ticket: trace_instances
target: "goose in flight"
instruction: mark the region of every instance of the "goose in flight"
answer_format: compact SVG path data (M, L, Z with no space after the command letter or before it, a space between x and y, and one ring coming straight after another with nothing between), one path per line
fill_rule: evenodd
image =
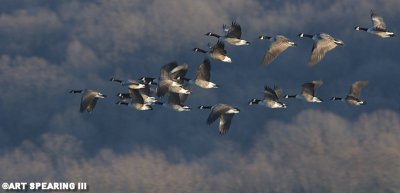
M232 45L239 46L246 45L250 45L250 42L249 42L245 40L241 39L242 32L241 30L241 26L236 22L234 20L230 26L223 25L223 29L225 33L226 32L225 36L221 37L220 35L210 32L206 33L205 35L209 36L213 36L219 38L223 38L225 42L226 42Z
M194 80L182 77L184 78L181 79L183 79L202 88L207 89L216 88L220 87L218 85L212 82L210 82L211 76L211 67L210 60L208 59L204 59L204 60L199 66Z
M368 81L357 81L352 84L348 94L347 96L343 98L339 97L332 97L331 100L336 101L334 100L339 100L351 105L357 106L366 104L366 101L360 99L359 97L361 93L362 88L367 86L368 85Z
M91 112L93 111L96 105L98 99L101 99L107 97L107 96L97 91L92 90L88 89L84 89L86 90L72 90L68 92L73 93L83 93L81 99L80 108L80 112L84 112L85 110L90 113Z
M260 40L264 40L266 39L272 42L264 56L263 59L262 63L266 65L270 64L273 60L274 60L283 52L288 48L291 47L295 47L296 45L296 43L290 40L284 36L280 35L276 35L275 37L265 36L263 35L259 37Z
M138 89L134 89L128 88L128 90L137 90L139 94L140 94L144 101L144 103L148 104L152 104L157 101L155 97L152 97L155 95L155 91L149 86L151 85L146 85L146 87L144 88ZM120 92L116 95L119 99L119 101L126 102L130 99L132 99L132 94L130 93L122 93Z
M382 38L393 37L395 37L395 34L387 29L386 25L382 17L378 15L372 10L371 9L370 15L372 23L372 27L366 28L358 26L355 27L355 30L360 31L365 31L372 34L376 35Z
M265 106L269 108L287 108L287 105L281 102L280 103L280 99L284 97L282 89L275 85L273 89L267 86L265 86L264 91L264 99L260 100L261 99L256 99L254 98L250 100L249 105L254 105L256 104Z
M129 94L131 99L131 103L133 107L137 110L141 111L146 110L152 110L152 108L150 104L145 101L139 89L130 89L129 87ZM117 102L117 104L122 105L129 105L129 103L122 100L121 100Z
M127 87L133 89L137 89L144 88L145 86L145 84L140 82L136 80L130 80L132 79L125 80L117 79L113 77L112 76L109 80L109 81L114 82L120 83L123 86L129 86Z
M336 39L331 36L330 35L325 33L321 33L313 35L302 33L301 33L297 36L302 37L306 37L310 38L314 40L314 42L311 55L309 61L309 66L314 66L322 60L326 54L328 52L332 50L337 47L337 45L343 46L344 44L343 40Z
M202 109L211 109L211 111L207 119L207 124L209 125L216 121L218 118L220 119L219 124L219 135L223 135L229 130L231 123L234 114L238 114L240 111L239 109L229 105L225 104L216 104L218 105L210 106L200 106L197 108Z
M198 48L194 48L193 51L196 52L200 52L206 54L208 54L212 59L223 62L230 63L232 62L231 58L228 56L227 55L227 51L225 50L225 46L223 42L219 41L214 45L213 45L209 51L205 51L205 50Z
M185 111L189 111L192 109L188 106L183 104L188 98L188 94L181 94L170 92L168 98L168 102L166 103L156 101L155 104L165 106L163 107L169 108L175 111L181 112Z
M183 79L182 81L180 77L185 77L188 68L188 64L183 64L179 65L175 62L171 62L161 67L160 72L160 80L158 84L157 91L157 96L161 97L168 93L168 92L184 94L190 94L190 91L182 87Z
M323 100L317 97L316 96L316 91L323 83L323 81L319 80L315 80L310 82L302 84L302 89L300 94L294 95L286 95L285 98L295 98L302 99L308 102L319 103L323 102Z

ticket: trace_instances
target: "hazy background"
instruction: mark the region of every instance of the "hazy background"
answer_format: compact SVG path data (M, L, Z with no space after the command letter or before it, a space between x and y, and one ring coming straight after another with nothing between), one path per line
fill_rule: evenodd
M369 11L373 9L384 18L388 28L400 35L399 14L400 0L372 1L329 0L323 1L259 1L255 0L241 1L225 0L217 1L154 0L54 1L21 1L7 0L1 2L0 27L0 182L25 181L88 181L91 192L326 192L400 193L400 77L399 38L382 39L366 33L354 31L356 25L370 27ZM115 93L124 91L123 87L108 81L111 76L134 79L143 76L158 76L160 66L172 61L189 63L188 77L192 77L203 56L190 50L195 47L206 48L208 43L213 43L217 40L203 35L209 31L221 34L223 24L229 24L234 19L242 25L242 37L253 44L243 47L225 46L234 63L229 64L212 61L212 81L221 85L217 90L205 90L195 88L187 103L194 108L191 112L181 113L158 107L153 111L139 112L131 108L115 106ZM289 109L277 110L247 105L249 98L262 97L263 86L278 84L290 95L299 92L301 83L317 79L325 81L317 93L327 102L320 104L310 104L300 101L286 101ZM301 39L296 36L299 32L309 33L326 32L345 42L345 46L333 50L314 68L306 67L313 42L309 39ZM211 105L218 103L229 103L239 108L242 112L234 117L230 130L226 136L218 136L217 124L208 126L205 122L209 112L195 109L197 105ZM267 67L260 64L269 42L256 39L260 34L267 35L283 34L298 44L296 48L290 48ZM352 82L357 80L370 80L369 86L363 90L362 97L368 101L368 106L352 107L342 103L327 101L329 97L346 95ZM79 113L80 95L67 94L69 89L97 89L110 96L106 99L99 101L93 113Z

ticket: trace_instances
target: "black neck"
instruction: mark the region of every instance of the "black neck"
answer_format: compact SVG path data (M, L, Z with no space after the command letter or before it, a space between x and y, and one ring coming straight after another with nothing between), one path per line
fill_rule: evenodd
M357 27L358 30L367 31L368 29L369 28Z
M204 50L199 48L194 48L193 51L196 52L206 53L208 52Z
M212 36L219 38L222 37L220 35L213 33L209 33L211 32L208 33L205 35Z
M122 105L128 105L128 103L127 102L119 101L115 104Z
M264 39L268 39L268 40L272 38L268 36L261 35L260 37L259 35L259 39L264 40Z
M69 93L75 93L73 94L78 93L82 93L83 90L70 90Z
M332 97L331 99L332 101L337 100L342 100L342 98L340 97Z
M211 109L213 107L211 106L202 106L204 105L197 107L200 109Z
M110 77L110 81L115 82L122 83L122 80L116 79L112 77L111 79Z
M286 95L285 98L296 98L297 95Z
M298 35L301 37L304 37L313 38L313 35L302 33Z

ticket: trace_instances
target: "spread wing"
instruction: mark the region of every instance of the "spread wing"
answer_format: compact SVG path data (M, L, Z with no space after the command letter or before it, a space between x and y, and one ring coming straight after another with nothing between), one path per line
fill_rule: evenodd
M172 63L165 64L165 65L161 67L160 71L160 75L161 79L170 79L170 73L174 68L178 66L177 62L170 62Z
M207 120L207 124L210 124L214 122L223 114L229 110L229 109L233 107L230 106L225 104L219 104L215 106L210 113Z
M131 103L134 104L144 104L144 100L140 93L141 92L137 89L128 89L129 92L131 97Z
M302 95L306 95L315 96L314 87L315 86L311 83L304 83L302 86Z
M236 22L234 20L228 30L227 34L226 35L227 38L235 38L240 39L241 37L242 32L241 31L241 26Z
M278 98L279 99L283 98L284 96L284 94L282 88L278 87L279 86L274 86L274 90L276 95Z
M316 90L318 88L323 84L323 82L319 80L315 80L313 81L308 83L304 83L302 86L302 94L304 95L308 95L315 96Z
M264 56L263 60L263 64L268 64L270 63L277 58L279 54L280 54L284 51L289 47L288 41L286 38L284 39L279 38L271 44L268 50Z
M279 98L278 97L276 93L275 94L275 90L267 86L265 86L264 91L264 96L266 99L275 100L273 101L278 101Z
M215 53L221 54L222 55L226 55L227 53L228 52L224 49L224 45L225 46L223 42L219 41L213 46L212 47L210 52Z
M80 107L80 112L82 112L86 110L89 112L92 112L94 108L95 107L97 102L96 93L95 91L88 90L87 89L83 95L82 95Z
M169 77L173 80L177 81L178 83L182 84L184 80L183 79L179 79L179 78L183 78L185 77L188 70L188 65L186 64L183 64L179 65L172 69L169 73Z
M349 92L349 96L355 97L358 98L361 92L362 88L368 85L368 81L357 81L353 83L351 87Z
M221 119L220 117L219 128L219 133L220 135L224 135L229 130L231 123L232 117L233 119L233 114L222 114Z
M211 68L210 61L209 59L205 59L202 64L200 64L198 69L196 73L196 79L199 80L204 80L209 81L211 76L210 74Z
M161 97L165 95L168 91L170 85L169 81L165 80L161 80L158 85L156 94L157 94L158 97Z
M371 10L371 20L374 28L385 31L387 30L386 26L382 17L380 16L379 16L372 11L374 10Z
M333 40L329 39L320 39L316 41L315 41L313 45L311 56L309 62L309 66L314 66L323 59L327 52L328 52L336 47L337 45Z

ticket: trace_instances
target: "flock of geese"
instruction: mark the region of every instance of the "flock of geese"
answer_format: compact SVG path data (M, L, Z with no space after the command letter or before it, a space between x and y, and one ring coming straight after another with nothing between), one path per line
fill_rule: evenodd
M121 105L130 105L139 111L152 110L154 105L158 105L166 107L178 112L187 111L191 111L190 107L184 104L191 92L191 86L194 85L204 89L217 89L219 85L210 81L211 79L211 63L210 59L222 62L232 63L232 59L228 56L224 46L224 42L236 46L250 45L250 42L241 38L241 26L234 20L230 26L223 25L223 30L225 34L223 36L210 32L204 34L218 39L217 43L206 50L199 48L194 48L193 51L205 54L206 58L198 67L195 77L192 80L185 76L189 68L187 64L180 64L173 62L166 64L160 68L160 74L158 78L144 77L137 79L122 80L112 77L110 81L118 83L126 87L128 92L116 94L119 100L116 104ZM248 105L261 105L272 109L279 108L287 108L287 105L282 102L282 99L293 98L301 99L307 102L316 103L321 103L323 100L316 95L316 91L324 83L320 80L313 80L313 81L302 84L300 93L293 95L285 95L282 89L277 86L271 87L265 85L264 92L264 98L260 99L253 98L249 101ZM313 66L320 62L328 52L338 46L343 46L344 42L325 33L311 34L301 33L297 36L310 38L314 40L311 55L309 61L309 66ZM223 135L229 130L232 118L236 114L240 112L239 108L226 104L217 104L212 106L199 106L198 109L210 109L211 111L207 119L207 124L211 124L219 118L219 134ZM271 63L283 52L288 48L296 46L296 43L281 35L277 35L273 37L263 35L258 37L261 40L268 40L272 42L263 58L262 63L266 65ZM71 90L70 93L81 93L82 95L80 106L80 112L92 112L94 109L98 100L108 96L96 90L84 89L86 90ZM338 100L354 106L363 105L367 103L360 98L361 89L367 85L368 81L359 80L355 82L351 85L350 90L345 97L333 97L329 100ZM382 17L377 15L371 10L372 27L366 28L357 26L354 30L365 31L383 38L392 37L396 35L387 29ZM168 96L167 100L163 102L164 96Z

